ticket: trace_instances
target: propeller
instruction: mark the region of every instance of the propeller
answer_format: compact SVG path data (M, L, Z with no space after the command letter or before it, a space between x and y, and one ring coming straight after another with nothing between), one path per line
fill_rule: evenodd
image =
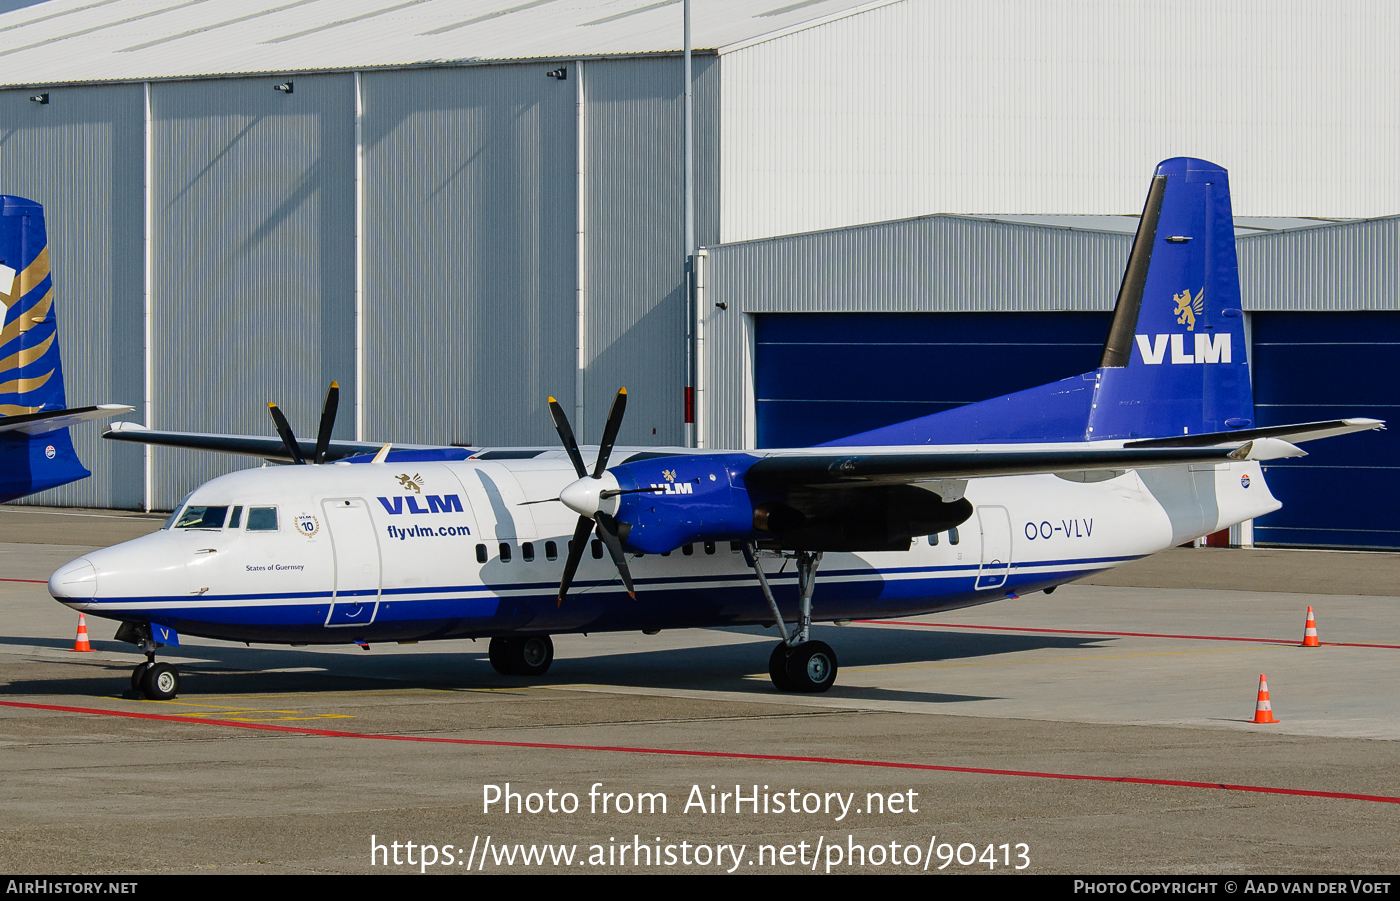
M275 403L268 404L270 414L274 422L277 432L294 464L302 465L311 462L322 465L326 461L338 405L339 388L338 383L333 381L329 388L324 402L312 459L308 461L304 456L286 417Z
M635 598L635 589L622 546L629 525L620 522L600 507L601 502L620 494L655 490L650 488L624 490L617 488L614 478L604 479L609 458L615 443L626 406L627 392L623 387L615 397L608 414L593 473L588 473L572 429L560 404L553 396L548 399L551 418L578 476L578 481L568 486L561 492L559 500L580 514L568 552L561 581L558 602L561 606L576 573L591 532L595 531L608 551L630 596ZM613 488L604 487L610 482Z

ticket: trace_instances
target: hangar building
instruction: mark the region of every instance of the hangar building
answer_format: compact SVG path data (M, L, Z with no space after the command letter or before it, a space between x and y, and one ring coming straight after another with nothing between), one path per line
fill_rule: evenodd
M1375 415L1400 407L1392 373L1400 353L1397 235L1400 65L1387 47L1400 13L1376 0L1325 8L1293 0L1233 4L912 0L694 0L695 173L700 285L692 324L685 288L682 3L674 0L22 0L0 19L0 192L32 197L46 206L70 402L131 402L153 428L270 434L265 402L282 403L299 433L311 433L328 382L345 389L337 436L401 442L554 445L543 399L558 396L591 441L619 384L631 395L623 443L684 444L688 324L695 339L695 441L709 447L800 444L1092 369L1153 165L1172 155L1202 156L1231 169L1259 422ZM1312 457L1269 472L1286 510L1257 523L1261 543L1400 547L1384 512L1400 501L1400 471L1383 433L1319 443ZM32 498L36 502L168 510L190 487L247 461L102 442L90 426L73 437L94 478Z

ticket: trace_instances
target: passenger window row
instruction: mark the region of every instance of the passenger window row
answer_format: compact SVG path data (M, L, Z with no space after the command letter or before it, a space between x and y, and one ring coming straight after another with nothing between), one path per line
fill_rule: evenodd
M514 553L512 544L508 542L500 542L497 547L497 558L503 563L511 563ZM520 555L524 562L533 562L536 558L535 542L520 542ZM594 559L604 559L605 549L600 539L594 538L589 541L589 550ZM480 543L475 546L477 563L485 564L492 558L487 544ZM545 541L546 560L554 561L559 557L556 541ZM743 543L739 541L729 541L730 554L742 554ZM705 555L714 555L716 551L716 542L704 542L703 546ZM693 543L682 546L682 553L688 557L694 554ZM645 557L644 553L635 553L633 557ZM661 556L670 556L670 551L661 553ZM566 543L572 550L572 539Z
M959 530L955 527L948 530L948 543L951 545L958 545L960 541ZM937 546L939 543L939 533L935 533L927 536L927 541L930 546Z
M536 548L534 542L521 542L520 547L520 555L524 562L533 562L536 558ZM511 543L501 541L498 545L498 557L502 563L511 563L513 556L513 549ZM544 545L545 555L550 562L558 559L558 549L556 541L545 541ZM476 558L479 563L487 563L491 557L487 544L476 544ZM593 543L599 546L594 555L601 558L601 543L596 538Z

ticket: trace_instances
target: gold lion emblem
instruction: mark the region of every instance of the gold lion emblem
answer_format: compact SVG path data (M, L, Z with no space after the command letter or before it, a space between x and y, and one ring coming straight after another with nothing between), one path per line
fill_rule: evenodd
M421 494L421 486L422 478L420 474L415 474L411 477L406 474L401 474L396 477L398 481L405 490L411 490L417 494Z
M673 483L676 478L676 472L673 470L663 470L663 476L666 481Z
M1203 301L1204 287L1193 298L1189 288L1173 296L1175 307L1173 311L1177 316L1177 323L1187 325L1188 331L1194 331L1197 316L1202 315L1204 307Z

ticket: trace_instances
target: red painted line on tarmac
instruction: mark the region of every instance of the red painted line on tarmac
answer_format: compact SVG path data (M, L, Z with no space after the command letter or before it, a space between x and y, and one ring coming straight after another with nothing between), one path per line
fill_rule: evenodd
M1143 637L1198 640L1248 642L1301 646L1301 641L1295 640L1228 636L1080 630L1033 627L1020 627L889 620L857 620L858 623L939 628L1020 632L1128 637ZM1394 649L1400 649L1400 645L1386 644L1341 642L1319 642L1324 646Z
M38 584L47 584L47 580L16 579L0 578L0 582L12 582Z
M17 702L0 701L0 706L15 708L163 721L325 737L548 750L557 750L804 763L1046 779L1192 788L1400 804L1400 797L1194 781L1009 770L859 759L619 746L602 746L361 733L225 720Z

